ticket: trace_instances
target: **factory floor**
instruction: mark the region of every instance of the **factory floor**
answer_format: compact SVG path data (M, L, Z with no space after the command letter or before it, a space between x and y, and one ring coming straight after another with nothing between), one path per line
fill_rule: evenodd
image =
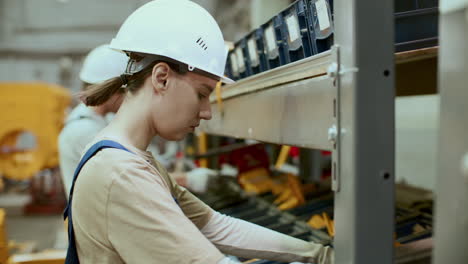
M64 249L67 247L66 234L61 214L51 215L24 215L23 212L24 205L29 202L29 198L26 194L4 193L0 193L0 208L4 208L6 212L6 225L7 239L13 247L13 252L23 253L27 253L49 249Z

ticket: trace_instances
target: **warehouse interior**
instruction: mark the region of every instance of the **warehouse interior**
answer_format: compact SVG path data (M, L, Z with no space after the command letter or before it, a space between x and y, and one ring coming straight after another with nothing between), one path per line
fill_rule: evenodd
M215 174L203 178L203 183L187 178L187 189L215 211L312 243L320 244L334 250L332 263L372 264L468 263L468 124L466 99L468 95L468 0L463 0L191 0L209 12L222 30L227 53L223 75L235 81L229 85L218 82L209 97L210 117L180 141L167 140L156 135L148 149L171 175L186 174L205 167ZM3 124L0 130L0 264L49 264L64 263L69 245L69 224L62 215L69 200L69 190L64 182L59 138L73 110L83 105L79 95L87 81L82 78L85 60L92 50L113 40L127 17L146 4L164 0L35 0L0 0L0 90L3 109L0 115ZM235 263L276 264L307 262L288 261L224 254ZM168 25L197 23L200 17L185 17L168 21ZM106 122L113 123L114 114L108 113L105 117ZM121 263L147 263L138 258Z

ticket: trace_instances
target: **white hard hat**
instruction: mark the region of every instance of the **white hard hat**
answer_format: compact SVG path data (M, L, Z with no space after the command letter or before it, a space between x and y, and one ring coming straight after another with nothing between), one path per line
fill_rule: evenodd
M204 9L197 4L188 0L154 0L140 7L127 18L110 44L110 48L127 52L136 53L146 58L141 61L129 63L126 74L132 74L145 67L158 58L165 57L187 65L189 71L200 70L226 83L234 83L231 79L224 76L227 53L222 32L213 17Z
M128 57L123 53L110 49L108 44L104 44L95 48L88 54L83 63L83 65L79 75L81 81L92 84L95 84L119 76L125 72L126 66L128 61Z

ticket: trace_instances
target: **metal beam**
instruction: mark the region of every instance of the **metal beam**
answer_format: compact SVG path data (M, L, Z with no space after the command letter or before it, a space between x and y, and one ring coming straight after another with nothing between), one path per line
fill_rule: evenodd
M394 98L395 94L394 79L393 1L357 0L335 0L335 42L340 48L342 73L340 82L341 134L340 190L335 195L335 263L372 264L393 264L394 194Z
M458 1L446 0L441 2L440 30L439 87L441 100L440 109L439 160L438 178L436 188L435 242L433 263L437 264L446 263L468 263L468 209L468 121L467 117L468 109L467 101L468 95L467 85L468 81L468 34L467 30L468 24L467 16L468 8L468 1Z
M333 123L333 99L335 92L332 86L332 81L325 76L327 69L331 62L330 51L321 54L265 72L237 82L235 84L223 87L220 98L213 94L210 99L212 103L212 120L201 123L201 130L211 134L252 139L279 144L294 145L302 147L320 149L331 149L327 136L327 130ZM215 104L221 99L223 105L222 110Z
M225 100L234 97L250 93L259 92L263 90L281 87L281 85L302 80L324 75L327 73L327 69L331 62L331 53L329 51L289 64L238 81L232 85L224 86L222 90L222 99ZM212 95L210 99L211 103L216 103L217 99L215 95ZM326 86L331 88L331 82Z
M240 96L232 97L223 102L223 114L215 104L212 108L212 120L201 123L201 129L209 134L223 135L241 138L255 139L260 141L318 149L330 149L330 144L327 137L327 130L333 123L333 99L335 93L331 86L331 81L325 76L307 79L284 84L258 92L249 92Z

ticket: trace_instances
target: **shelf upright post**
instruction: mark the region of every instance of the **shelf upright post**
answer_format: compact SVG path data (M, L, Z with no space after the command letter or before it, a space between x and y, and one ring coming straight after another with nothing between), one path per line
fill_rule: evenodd
M468 212L467 208L468 200L468 107L467 101L468 95L467 85L468 81L468 1L441 0L440 5L439 43L440 43L438 64L439 70L438 76L440 99L440 124L438 160L439 164L436 188L435 211L434 250L433 263L437 264L446 263L468 263Z
M329 70L339 70L330 76L336 76L335 86L337 91L336 96L337 127L335 145L334 163L338 161L334 175L338 181L334 186L335 192L335 262L341 264L347 263L358 264L393 264L394 201L395 131L394 108L395 93L394 80L395 73L394 60L394 30L393 1L389 0L380 1L370 0L334 0L335 40L334 55L337 64Z

